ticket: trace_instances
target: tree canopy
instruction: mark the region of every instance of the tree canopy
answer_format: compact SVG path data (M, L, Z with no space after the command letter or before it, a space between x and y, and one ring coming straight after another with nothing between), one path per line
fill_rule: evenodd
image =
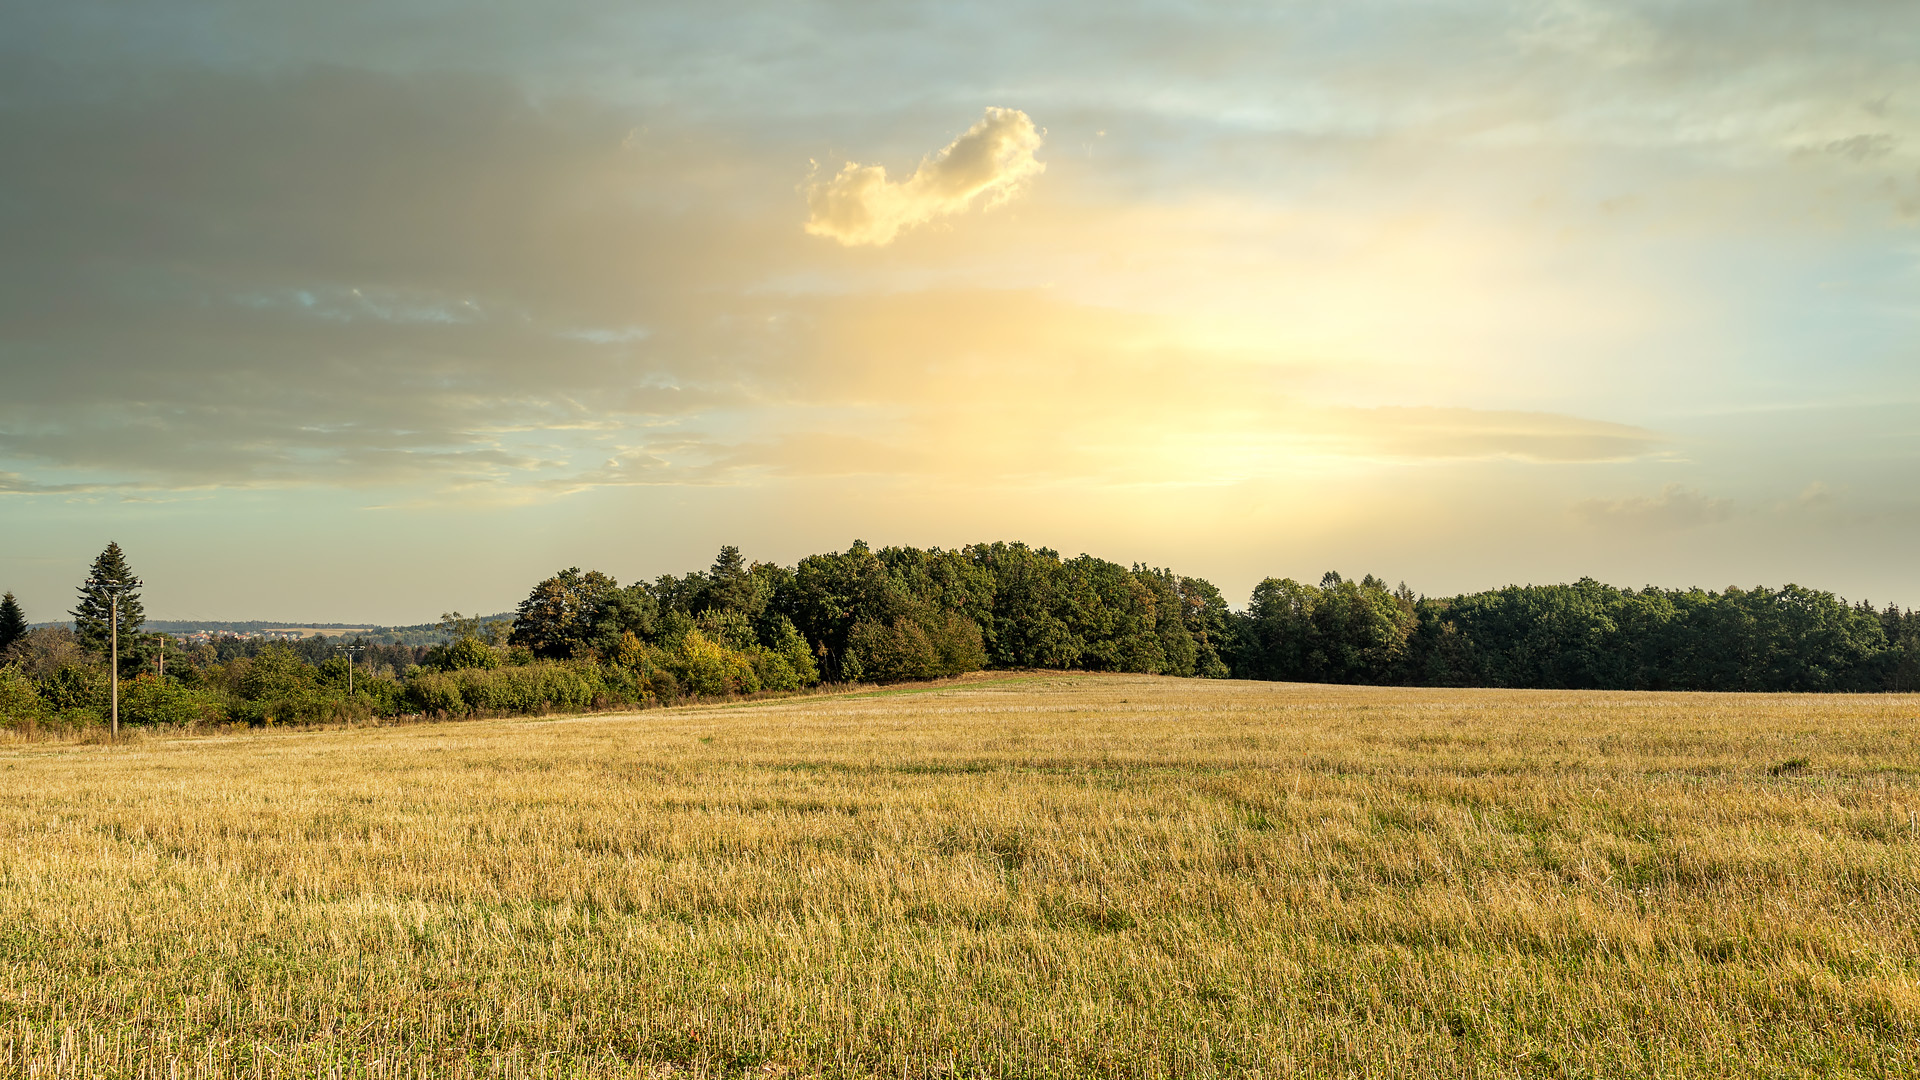
M145 621L144 610L138 589L133 586L137 580L117 542L111 542L93 562L87 577L78 590L78 604L72 611L76 634L90 647L104 651L108 646L114 613L117 609L119 636L130 641ZM111 596L118 592L117 605Z
M4 652L27 633L28 627L24 613L13 593L9 591L0 597L0 654Z
M1883 611L1800 586L1724 590L1618 589L1586 577L1572 584L1519 586L1443 598L1413 598L1403 587L1391 593L1371 576L1356 585L1330 574L1317 589L1274 578L1261 583L1243 615L1233 671L1244 677L1416 685L1533 688L1754 691L1841 691L1906 690L1920 684L1920 615L1891 607Z
M509 640L510 644L526 647L539 657L564 658L591 640L595 621L618 586L614 579L597 571L583 571L573 566L541 582L518 607Z

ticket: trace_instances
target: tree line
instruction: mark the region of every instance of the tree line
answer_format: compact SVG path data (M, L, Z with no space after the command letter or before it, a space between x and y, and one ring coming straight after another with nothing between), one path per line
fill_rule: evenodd
M1751 691L1906 691L1920 689L1920 614L1892 606L1881 609L1802 587L1707 590L1619 589L1591 580L1428 598L1369 575L1353 581L1330 571L1317 585L1267 578L1237 612L1207 580L1003 541L952 549L874 548L857 541L845 551L808 556L792 566L746 560L737 547L724 547L708 569L624 585L603 572L569 567L536 584L509 620L445 614L433 647L320 638L288 643L226 637L186 648L167 634L146 633L138 589L125 589L119 604L123 721L156 724L346 721L398 715L498 715L645 705L803 690L824 683L884 683L941 678L984 669L1056 669L1413 686ZM100 584L133 582L124 552L113 543L94 561L67 627L31 629L11 592L0 598L0 723L73 727L99 722L105 709L110 608Z
M1791 584L1779 589L1619 589L1585 577L1572 585L1520 586L1443 598L1414 597L1403 585L1391 590L1371 575L1355 583L1329 572L1316 587L1270 578L1256 587L1238 623L1232 662L1235 675L1246 678L1420 686L1707 691L1920 691L1920 613L1890 605L1882 609Z

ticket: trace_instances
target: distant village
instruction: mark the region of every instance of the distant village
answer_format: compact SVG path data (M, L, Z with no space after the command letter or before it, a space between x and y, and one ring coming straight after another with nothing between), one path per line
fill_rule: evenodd
M237 630L223 629L168 632L177 643L188 644L212 643L222 639L254 639L288 641L297 641L316 635L327 637L392 636L391 631L384 628L339 629L329 628L273 628L256 630Z

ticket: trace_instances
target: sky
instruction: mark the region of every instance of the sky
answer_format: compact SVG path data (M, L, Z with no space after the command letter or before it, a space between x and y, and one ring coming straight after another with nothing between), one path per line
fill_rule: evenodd
M575 564L632 581L706 566L722 543L782 564L853 542L942 547L1006 538L1209 578L1238 605L1260 578L1373 573L1431 595L1593 576L1621 586L1807 585L1882 604L1920 599L1920 6L1906 0L1648 2L1364 0L1349 3L546 2L0 2L0 580L36 621L64 618L91 557L114 539L144 579L150 618L405 622L511 607L538 579Z

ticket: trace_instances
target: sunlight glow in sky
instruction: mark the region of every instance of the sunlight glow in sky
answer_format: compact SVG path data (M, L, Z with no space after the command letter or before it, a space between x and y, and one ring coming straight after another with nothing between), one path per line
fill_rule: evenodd
M782 563L853 541L949 546L1004 537L1205 575L1238 602L1261 576L1375 573L1430 593L1595 576L1619 585L1807 584L1881 602L1920 602L1920 7L1908 2L1419 2L1208 4L557 3L120 4L6 4L0 67L0 578L37 620L61 618L90 557L117 538L146 580L152 617L423 621L448 609L500 611L560 566L596 566L626 581L705 565L722 542Z

